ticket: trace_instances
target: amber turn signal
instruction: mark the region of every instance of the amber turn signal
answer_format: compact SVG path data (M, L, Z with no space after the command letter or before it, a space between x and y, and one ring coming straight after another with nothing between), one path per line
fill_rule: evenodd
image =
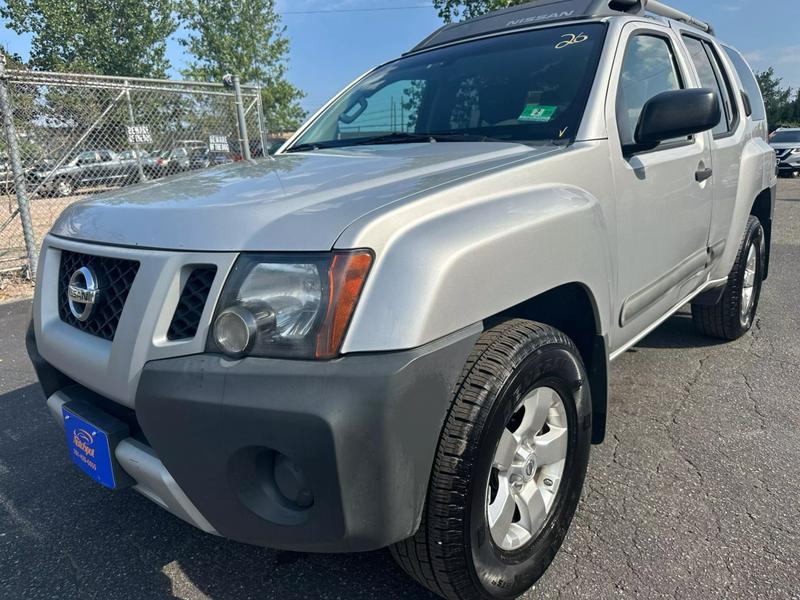
M335 357L339 351L373 261L373 254L365 249L349 252L335 253L328 273L329 283L328 287L329 297L327 311L321 328L317 336L316 355L317 359L329 359Z

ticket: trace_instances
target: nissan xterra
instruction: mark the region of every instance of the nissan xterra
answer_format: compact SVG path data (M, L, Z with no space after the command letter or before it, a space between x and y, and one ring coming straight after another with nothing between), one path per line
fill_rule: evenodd
M54 417L64 426L71 459L100 484L117 489L130 487L206 532L247 543L304 552L357 552L389 547L402 568L423 585L446 598L513 598L523 593L544 573L564 539L581 495L591 444L604 440L610 363L688 302L700 332L734 341L751 329L768 269L776 177L776 155L768 144L764 104L753 74L739 53L715 39L710 25L652 0L563 0L531 3L442 28L405 55L359 78L309 120L272 160L231 164L90 199L67 208L44 241L28 347Z

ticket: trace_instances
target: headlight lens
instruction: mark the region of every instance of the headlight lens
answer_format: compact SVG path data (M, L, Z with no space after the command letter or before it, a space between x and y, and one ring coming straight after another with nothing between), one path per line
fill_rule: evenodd
M790 152L790 154L794 155L796 154L800 154L800 148L793 148Z
M372 261L371 251L357 251L307 255L242 255L231 272L220 299L208 343L209 351L222 352L232 357L261 356L328 359L337 356Z

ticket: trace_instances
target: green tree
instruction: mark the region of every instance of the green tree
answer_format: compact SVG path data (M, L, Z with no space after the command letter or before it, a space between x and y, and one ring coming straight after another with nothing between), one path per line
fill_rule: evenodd
M791 104L792 92L791 88L784 88L782 85L782 79L776 75L773 68L771 66L766 70L755 74L760 86L766 107L767 119L770 127L774 127L784 122L792 119L792 109Z
M19 34L32 33L29 67L42 70L87 72L99 74L141 77L163 77L170 65L165 56L167 38L175 31L177 25L173 16L174 0L115 0L111 2L103 0L7 0L0 7L0 15L7 19L9 28Z
M275 0L183 0L180 11L189 34L181 43L194 58L181 73L196 80L219 82L226 73L238 74L242 82L262 86L265 118L270 132L295 129L306 116L298 101L305 95L286 79L289 42L285 35L285 29L275 8Z
M439 12L440 17L448 23L481 15L487 12L529 2L529 0L433 0L434 6Z
M800 90L794 90L794 98L791 103L789 108L790 112L790 120L794 123L800 123Z
M7 69L20 69L24 68L24 61L18 54L9 52L6 48L0 45L0 54L5 57Z

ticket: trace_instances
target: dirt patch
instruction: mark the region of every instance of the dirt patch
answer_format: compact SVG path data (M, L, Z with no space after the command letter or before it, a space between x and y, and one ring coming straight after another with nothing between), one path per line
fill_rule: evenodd
M0 270L22 267L27 264L25 245L20 217L17 211L17 198L12 195L0 193ZM40 246L44 237L48 233L56 219L66 207L93 194L105 191L105 188L94 188L88 190L84 190L72 196L61 198L54 198L35 196L30 200L30 210L36 244Z
M0 273L0 304L8 302L32 297L34 289L33 283L16 271L11 273Z

